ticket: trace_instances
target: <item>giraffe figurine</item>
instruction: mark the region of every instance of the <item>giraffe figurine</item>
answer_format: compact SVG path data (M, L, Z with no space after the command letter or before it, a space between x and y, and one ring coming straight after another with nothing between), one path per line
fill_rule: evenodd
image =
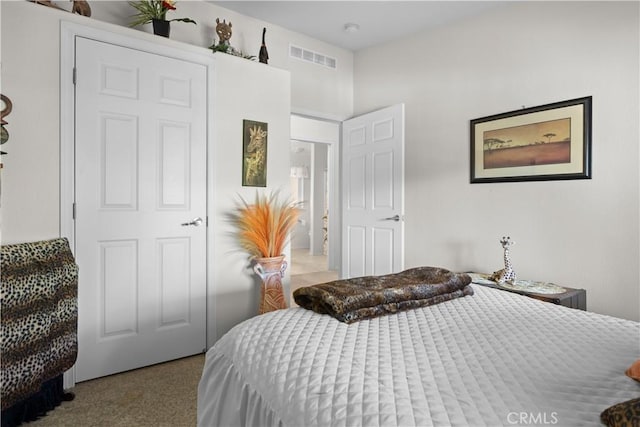
M504 260L505 268L494 272L488 279L496 282L500 284L509 283L514 284L516 280L516 274L513 268L510 257L509 248L516 243L511 240L509 236L505 237L503 236L500 242L504 250Z

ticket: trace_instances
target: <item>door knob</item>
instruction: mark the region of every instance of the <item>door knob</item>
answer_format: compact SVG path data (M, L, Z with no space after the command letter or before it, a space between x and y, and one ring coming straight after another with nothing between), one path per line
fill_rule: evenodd
M396 216L384 218L381 220L388 221L396 221L396 222L400 221L400 216L398 215L394 215Z
M203 221L202 218L198 217L189 222L182 223L181 225L184 226L196 226L196 227L202 224Z

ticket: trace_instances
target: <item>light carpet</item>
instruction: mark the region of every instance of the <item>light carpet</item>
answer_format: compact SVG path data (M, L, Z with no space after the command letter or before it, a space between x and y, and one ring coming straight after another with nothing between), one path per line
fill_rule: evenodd
M142 426L196 426L197 387L204 363L204 354L194 356L123 373L80 383L73 390L76 397L72 402L65 402L42 418L27 425L36 427L53 426L114 427L125 426L129 427Z

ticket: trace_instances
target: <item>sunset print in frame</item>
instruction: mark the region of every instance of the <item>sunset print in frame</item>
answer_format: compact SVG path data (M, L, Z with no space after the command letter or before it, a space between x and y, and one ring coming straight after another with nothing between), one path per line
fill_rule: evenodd
M243 148L242 181L242 186L267 187L267 147L268 125L269 124L250 120L243 120Z
M585 97L470 120L470 183L584 179L591 179L591 97Z

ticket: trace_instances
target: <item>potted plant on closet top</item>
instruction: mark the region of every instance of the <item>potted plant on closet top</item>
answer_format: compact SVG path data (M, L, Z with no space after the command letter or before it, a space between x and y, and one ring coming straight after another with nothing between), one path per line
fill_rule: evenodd
M236 233L240 247L251 255L255 262L254 271L262 280L259 314L280 309L287 308L282 286L282 278L287 267L287 263L284 259L283 251L291 231L296 224L299 214L299 209L292 203L288 201L280 201L278 191L268 195L260 195L257 191L254 203L250 204L241 197L241 201L231 215L231 219L236 228Z
M131 27L146 24L152 21L154 34L169 37L170 27L170 22L174 21L185 22L196 24L195 21L189 18L176 18L167 20L166 15L169 10L176 10L176 4L175 0L141 0L128 2L139 12L133 16L134 20L130 24Z

